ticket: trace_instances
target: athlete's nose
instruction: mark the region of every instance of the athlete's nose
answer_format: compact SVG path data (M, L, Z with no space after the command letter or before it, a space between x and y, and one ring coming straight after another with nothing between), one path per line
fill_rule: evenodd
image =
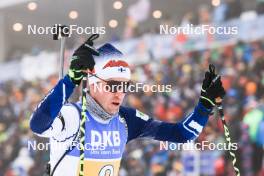
M119 98L120 100L121 98L124 94L123 92L119 91L118 91L114 93L114 96Z

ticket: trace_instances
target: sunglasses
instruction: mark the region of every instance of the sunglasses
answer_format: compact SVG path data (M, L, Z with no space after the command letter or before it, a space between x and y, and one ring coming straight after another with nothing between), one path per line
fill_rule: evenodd
M113 93L120 92L127 93L129 89L129 87L131 83L130 81L121 81L109 80L105 80L101 78L96 75L92 74L92 76L94 76L107 84L105 86L105 90Z

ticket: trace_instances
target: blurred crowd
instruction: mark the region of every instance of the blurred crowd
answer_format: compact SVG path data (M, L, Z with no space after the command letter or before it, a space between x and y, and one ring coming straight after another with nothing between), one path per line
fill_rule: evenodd
M251 2L251 5L245 1L237 0L212 0L212 4L206 4L206 3L198 5L196 9L187 10L182 16L176 17L172 15L165 12L161 20L157 21L156 27L147 27L141 28L141 24L146 20L145 16L147 16L148 11L144 8L139 8L137 13L131 14L129 12L126 18L126 25L124 31L123 36L119 34L113 35L112 40L121 40L136 37L142 36L146 33L160 33L160 26L165 24L171 26L186 26L187 24L191 24L195 26L202 24L219 24L236 19L239 19L242 15L242 18L251 18L260 15L264 14L264 0L256 0L255 2ZM145 0L137 0L140 2Z
M209 63L215 64L218 72L222 75L223 85L227 93L224 103L225 117L230 127L231 138L238 144L239 148L236 152L238 158L237 160L243 175L263 175L263 150L264 96L264 44L262 40L257 42L247 43L240 42L235 45L226 46L218 49L198 51L177 55L172 58L164 58L157 62L154 62L134 68L134 79L149 84L171 84L173 91L169 93L158 93L149 92L127 95L127 104L137 108L146 113L161 120L171 122L175 122L179 121L185 116L191 112L198 101L204 72L208 67ZM152 144L141 142L135 142L129 147L123 163L124 171L127 171L128 175L186 175L182 171L188 169L188 164L184 163L183 151L160 151L160 143ZM200 175L233 175L232 165L227 152L221 151L214 151L211 155L215 158L209 158L207 162L206 168L200 168ZM196 142L209 141L213 143L217 143L224 142L224 132L219 118L214 114L210 119L208 124ZM203 165L205 161L200 161L199 165ZM205 156L208 151L204 151ZM135 174L135 170L140 173ZM150 168L148 171L144 168ZM130 151L131 146L132 152Z
M115 41L122 41L127 39L131 39L139 37L147 33L160 33L159 29L161 24L166 24L170 26L185 26L188 24L198 25L201 24L217 24L236 19L239 19L242 14L246 12L250 11L249 18L252 17L252 12L256 16L264 14L264 0L255 0L250 6L246 1L238 0L212 0L212 4L208 3L204 3L199 5L194 9L185 10L181 15L169 14L169 12L164 11L161 19L155 21L154 26L150 25L146 25L143 23L151 19L151 0L138 0L134 3L130 5L137 7L132 9L133 13L128 9L127 13L124 20L125 25L122 29L120 34L120 30L112 31L110 40ZM25 51L20 48L15 46L9 51L8 56L8 61L13 60L19 60L26 54L30 53L33 55L38 53L43 50L40 45L34 44L29 51ZM66 46L70 48L74 47L75 40L70 40L72 41L68 41ZM73 35L77 41L80 36Z
M128 93L125 100L124 104L138 109L159 120L170 122L177 122L190 113L198 101L204 73L208 68L209 63L215 64L218 73L222 75L222 81L227 93L224 103L225 117L230 128L231 136L234 142L238 143L239 148L236 152L238 158L237 160L243 176L251 176L264 175L263 154L264 136L263 138L264 123L264 41L257 41L249 43L238 42L237 44L209 50L195 51L183 54L176 54L173 58L152 59L151 63L132 67L134 81L149 84L172 85L172 91L161 93L148 92ZM29 130L29 119L32 112L40 101L57 82L57 77L53 75L46 80L39 80L32 82L26 82L22 80L2 82L0 86L0 176L28 176L39 176L44 172L46 163L49 159L49 152L45 150L28 150L28 142L48 142L48 140L37 137ZM198 160L192 161L192 153L180 150L160 150L160 143L155 140L134 140L128 144L121 165L120 176L141 176L145 175L152 176L183 176L195 166L199 165L199 175L234 176L232 164L227 151L213 150L196 151L200 156ZM221 122L216 113L210 117L208 124L195 142L209 141L213 143L225 142ZM78 100L78 89L75 95L70 101Z

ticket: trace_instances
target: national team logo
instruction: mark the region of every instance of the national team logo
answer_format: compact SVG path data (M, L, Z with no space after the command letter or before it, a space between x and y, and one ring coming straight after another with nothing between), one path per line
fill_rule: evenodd
M122 67L120 67L119 66L118 71L122 73L125 72L126 72L126 68Z

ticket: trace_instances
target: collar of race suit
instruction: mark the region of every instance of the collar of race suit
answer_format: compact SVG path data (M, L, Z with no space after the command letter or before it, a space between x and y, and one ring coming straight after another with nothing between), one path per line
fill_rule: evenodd
M95 119L100 121L107 122L117 115L119 113L113 114L115 115L112 115L108 113L95 101L93 97L92 98L88 92L87 94L87 110L92 114Z

